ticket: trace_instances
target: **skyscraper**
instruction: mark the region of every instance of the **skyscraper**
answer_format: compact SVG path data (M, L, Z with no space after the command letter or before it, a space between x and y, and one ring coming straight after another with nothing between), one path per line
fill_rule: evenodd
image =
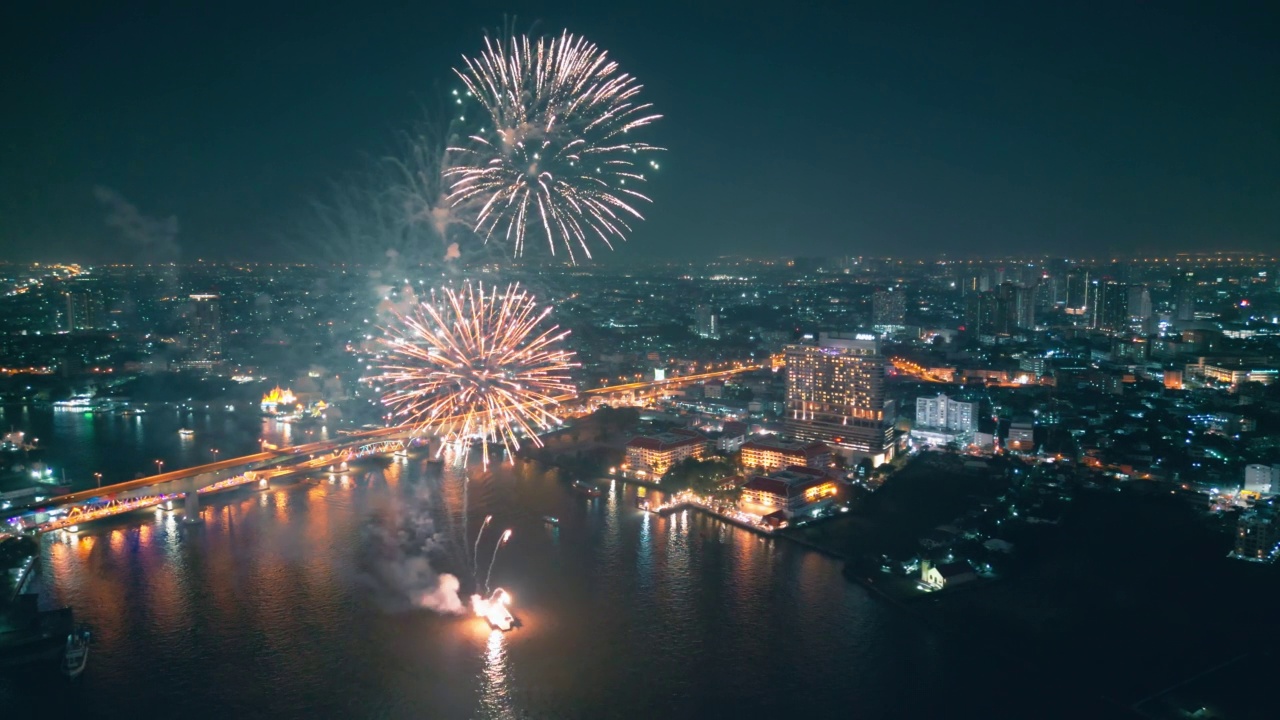
M905 325L905 319L906 307L905 294L901 289L890 288L874 291L872 299L872 324L875 329L882 332L900 329Z
M101 329L106 321L105 304L95 278L78 278L72 282L65 295L66 303L65 328L68 332Z
M1196 282L1193 271L1179 271L1171 281L1171 289L1173 293L1176 310L1176 321L1187 322L1195 319L1195 288Z
M719 337L718 317L711 307L704 305L698 305L695 309L695 323L694 332L701 337L714 339Z
M970 295L966 298L965 311L965 332L974 336L989 335L999 332L999 300L998 293L994 291L989 291Z
M189 297L193 304L189 317L188 333L187 337L191 360L198 363L213 363L221 358L222 352L220 318L220 297L215 294L194 294Z
M1153 313L1152 301L1149 289L1146 285L1129 285L1128 311L1131 324L1139 326L1145 331Z
M1077 268L1069 273L1067 277L1066 300L1066 309L1069 314L1084 315L1087 305L1089 291L1093 283L1089 269Z
M870 459L875 466L893 457L894 443L893 423L895 415L892 401L886 401L885 360L873 335L821 333L817 345L790 345L785 348L787 363L786 432L797 439L823 441L850 460Z
M1129 325L1129 286L1110 279L1095 279L1090 284L1087 300L1085 325L1090 328L1111 331L1119 331L1127 329Z

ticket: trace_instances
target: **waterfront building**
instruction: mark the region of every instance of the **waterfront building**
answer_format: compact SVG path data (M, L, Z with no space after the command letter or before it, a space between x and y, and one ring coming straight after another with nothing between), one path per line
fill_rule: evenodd
M814 515L833 504L838 493L837 481L821 470L807 467L792 466L764 475L753 475L749 477L743 487L740 503L749 512L753 511L763 516L781 510L789 519L798 515Z
M960 561L936 565L926 560L921 562L921 576L924 583L936 589L941 589L977 580L977 576L973 569L967 562Z
M298 400L290 389L282 389L278 385L273 390L263 395L260 405L262 412L268 414L293 413L297 408Z
M662 433L632 438L626 445L626 469L643 479L658 480L675 464L687 458L701 458L706 454L707 438L698 432L685 429L677 428Z
M801 443L770 439L768 440L754 440L744 443L741 447L741 462L744 467L768 471L790 466L799 466L820 469L830 466L833 459L832 449L820 442Z
M894 403L886 399L885 360L874 335L821 333L816 344L789 345L785 348L787 368L785 431L792 437L802 440L823 442L852 462L867 458L876 466L891 459L894 451Z
M1268 500L1242 513L1238 519L1234 550L1230 557L1257 562L1273 562L1280 553L1280 515L1277 511L1274 500Z

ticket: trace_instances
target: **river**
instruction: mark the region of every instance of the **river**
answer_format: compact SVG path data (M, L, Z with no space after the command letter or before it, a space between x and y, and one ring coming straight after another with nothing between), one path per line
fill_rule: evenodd
M43 539L39 589L45 606L68 605L96 631L89 666L82 678L69 683L50 666L0 678L0 706L84 718L191 717L511 718L880 717L1029 716L1009 706L1007 683L951 641L841 577L840 563L780 539L769 539L688 511L664 519L635 510L637 488L612 483L600 499L574 493L565 480L528 464L442 469L419 456L275 485L269 491L240 490L206 500L202 524L188 526L167 512L145 511ZM481 573L501 529L512 528L512 539L499 553L492 580L510 592L523 627L503 635L474 617L395 607L395 592L370 571L370 556L390 563L371 538L370 529L398 530L391 517L428 515L435 528L435 567L461 575L465 591L471 590L470 545L485 514L495 518L481 545ZM110 459L116 469L143 468L160 449L170 453L171 470L188 455L174 433L157 421L156 437L131 431L128 418L79 418L86 428L74 441L55 417L49 463L84 473ZM206 437L223 423L248 430L261 424L222 416L184 423Z

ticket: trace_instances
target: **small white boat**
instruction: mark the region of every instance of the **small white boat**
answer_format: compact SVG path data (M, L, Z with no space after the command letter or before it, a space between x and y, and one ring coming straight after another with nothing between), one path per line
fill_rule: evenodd
M183 428L178 431L180 436L185 437L192 437L195 433L193 429Z
M62 671L68 678L75 678L81 674L87 664L91 634L87 628L82 626L75 629L68 637L62 665Z

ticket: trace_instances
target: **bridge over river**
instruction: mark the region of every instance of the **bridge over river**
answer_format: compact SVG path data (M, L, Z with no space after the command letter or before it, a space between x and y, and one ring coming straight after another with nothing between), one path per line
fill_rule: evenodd
M9 527L16 531L37 532L76 528L81 524L145 508L182 502L187 521L198 522L201 496L251 484L265 487L270 478L307 471L370 455L391 453L428 441L407 425L360 432L335 439L295 446L277 447L264 443L262 452L153 475L129 481L54 497L44 501L10 509L5 512Z
M335 463L370 455L391 453L431 439L420 435L411 426L398 426L357 432L334 439L279 448L264 442L262 452L153 475L134 480L59 496L37 503L11 508L2 516L12 531L37 533L76 528L81 524L145 508L182 502L188 521L199 522L200 496L254 483L264 486L270 478L317 469ZM559 403L590 397L613 395L636 398L669 390L682 385L758 370L762 366L738 364L734 367L653 381L629 383L586 390L580 395L570 394L553 399Z

